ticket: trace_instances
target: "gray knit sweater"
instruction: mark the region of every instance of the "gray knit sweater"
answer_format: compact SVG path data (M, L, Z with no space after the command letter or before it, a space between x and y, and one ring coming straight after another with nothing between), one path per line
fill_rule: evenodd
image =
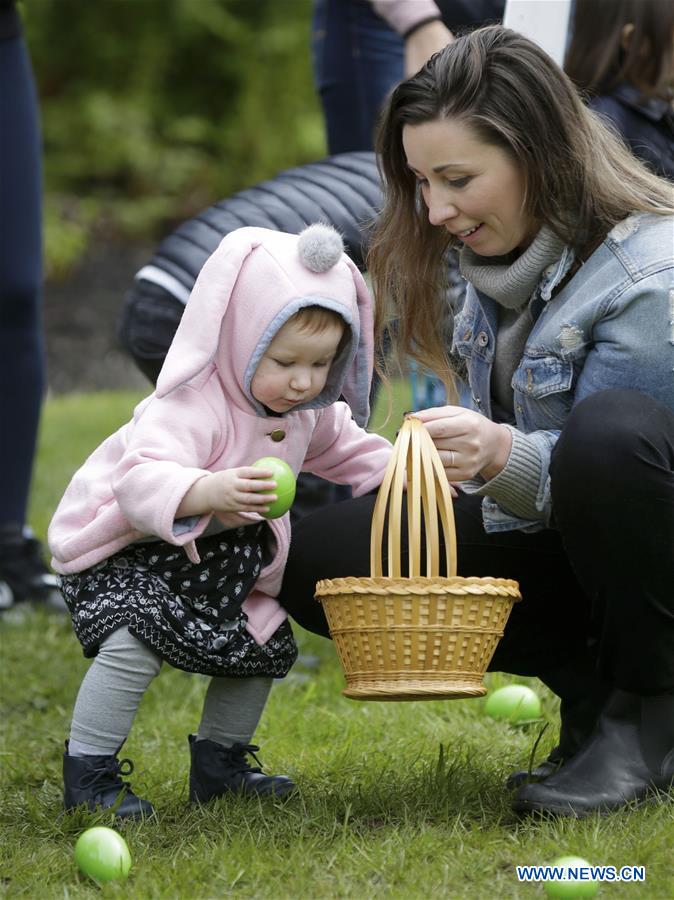
M459 255L461 273L476 289L495 300L499 305L499 324L496 339L491 381L492 405L502 420L511 419L513 408L512 376L521 359L525 345L533 324L530 308L530 301L545 269L560 259L565 244L544 226L527 250L514 260L502 257L492 258L480 257L467 248L462 249ZM496 476L487 482L479 476L460 485L465 492L491 497L502 507L518 517L534 520L540 519L540 512L535 504L542 468L538 447L522 432L508 423L512 438L512 447L506 467Z

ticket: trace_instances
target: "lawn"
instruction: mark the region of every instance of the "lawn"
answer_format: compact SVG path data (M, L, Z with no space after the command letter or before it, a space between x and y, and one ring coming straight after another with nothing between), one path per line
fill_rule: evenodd
M61 753L77 688L87 665L67 622L41 612L0 621L2 648L2 769L0 890L5 897L48 898L122 897L129 898L360 898L544 898L542 884L518 884L515 865L546 863L565 853L582 856L594 865L646 866L645 884L603 884L599 898L673 898L674 805L662 803L608 817L544 822L518 821L510 811L503 783L511 769L527 764L534 742L547 721L538 751L545 754L555 742L558 706L553 696L536 681L495 674L486 679L491 687L517 680L534 686L543 699L543 721L517 728L486 718L483 700L397 704L357 703L341 697L343 679L331 643L296 629L302 656L289 677L276 683L256 737L266 769L291 775L301 790L288 802L223 800L201 809L187 805L188 753L186 735L197 726L206 679L165 667L145 698L123 755L134 759L133 785L160 811L157 823L116 826L128 842L134 862L129 880L100 888L77 873L72 850L79 833L93 824L112 824L110 815L61 815ZM32 505L32 520L41 537L70 474L107 433L126 420L137 396L119 393L51 398L45 410ZM398 392L389 434L409 400Z

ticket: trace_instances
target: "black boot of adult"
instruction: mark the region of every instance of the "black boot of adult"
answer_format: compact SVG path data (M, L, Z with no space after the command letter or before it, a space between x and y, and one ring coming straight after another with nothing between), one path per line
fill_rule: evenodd
M66 741L63 758L64 806L66 811L70 811L83 804L91 811L113 809L115 817L119 819L143 819L154 815L154 808L150 802L136 796L129 783L122 780L121 775L130 775L134 769L130 759L119 761L116 756L70 756L68 752L68 741Z
M525 784L542 781L553 775L578 752L589 738L596 726L601 709L601 704L595 694L572 703L562 700L560 711L560 735L558 745L554 747L546 759L530 770L519 770L512 773L506 781L506 788L511 791Z
M212 799L229 794L251 794L259 796L283 796L294 790L296 786L288 777L281 775L265 775L260 767L252 767L246 758L249 754L259 764L255 754L260 748L256 746L237 743L230 747L206 739L197 741L196 735L188 735L191 757L191 768L189 782L189 802L205 803Z
M592 734L596 726L603 707L610 692L610 686L599 678L596 668L596 661L589 656L579 663L570 663L563 671L539 676L561 698L559 743L539 765L530 770L520 770L511 774L506 782L506 788L511 791L527 783L541 781L554 774L579 751Z
M579 752L556 773L542 782L523 786L515 796L512 806L516 813L583 817L594 812L608 813L632 802L639 803L659 793L667 793L674 785L674 694L662 694L648 697L617 690L612 693L601 714L595 732Z

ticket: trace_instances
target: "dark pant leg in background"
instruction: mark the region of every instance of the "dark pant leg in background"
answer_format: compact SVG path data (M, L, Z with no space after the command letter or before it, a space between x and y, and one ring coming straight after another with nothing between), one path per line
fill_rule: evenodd
M390 89L402 79L404 68L404 46L402 38L375 12L369 2L361 0L315 0L312 27L312 54L315 82L322 105L327 134L328 149L331 154L373 149L373 134L382 105Z
M45 378L45 371L41 314L42 264L40 141L36 93L25 43L20 36L0 41L0 136L2 151L0 167L0 216L2 220L2 237L0 241L0 410L2 437L0 444L0 527L22 527L25 520Z

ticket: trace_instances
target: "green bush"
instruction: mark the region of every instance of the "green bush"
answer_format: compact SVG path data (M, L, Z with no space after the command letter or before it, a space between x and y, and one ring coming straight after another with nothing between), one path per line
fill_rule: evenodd
M310 68L311 0L102 0L84 4L79 0L44 0L22 6L25 28L40 96L44 144L47 268L53 275L65 272L97 231L117 237L158 237L205 206L291 166L316 159L325 153L323 126Z

